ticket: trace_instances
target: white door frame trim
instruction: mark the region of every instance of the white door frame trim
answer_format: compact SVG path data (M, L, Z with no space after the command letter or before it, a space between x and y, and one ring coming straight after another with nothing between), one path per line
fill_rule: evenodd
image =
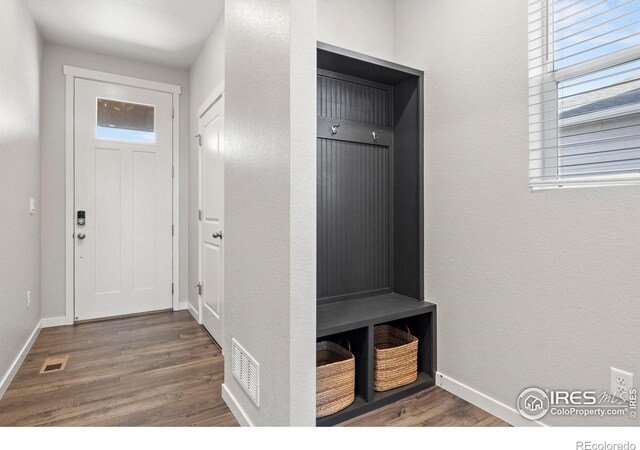
M201 117L224 95L224 80L216 87L198 109L197 112L197 117L198 123ZM202 222L198 216L198 282L202 283L203 278L202 267ZM203 210L202 199L202 181L201 177L202 165L202 147L197 144L198 156L198 209ZM198 293L198 323L203 324L203 305L202 296ZM198 124L198 133L202 132L201 131Z
M197 111L197 119L201 118L216 102L224 93L224 80L213 90L207 98L200 106Z
M179 243L179 212L180 208L179 197L179 145L180 101L181 86L157 82L71 66L63 65L63 73L66 78L66 101L65 118L66 122L65 143L65 258L66 281L65 286L66 307L65 316L67 325L71 325L75 322L74 299L74 241L73 234L75 229L74 218L74 113L75 79L77 78L148 89L172 94L174 115L173 126L172 159L173 168L172 203L172 216L174 228L172 251L173 255L172 272L174 287L172 298L173 310L180 310L179 289L180 266L179 261L180 250Z

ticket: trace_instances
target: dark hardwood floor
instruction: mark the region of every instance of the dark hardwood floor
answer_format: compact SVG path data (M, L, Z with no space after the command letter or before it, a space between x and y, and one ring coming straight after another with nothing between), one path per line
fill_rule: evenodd
M26 359L0 403L0 426L29 426L48 425L71 426L230 426L238 424L221 397L221 386L223 379L223 358L221 352L210 337L186 311L151 314L42 330ZM69 359L65 371L39 374L40 369L47 357L69 354Z
M480 426L509 426L507 423L441 388L434 386L415 395L383 407L345 422L340 426L433 426L442 427L457 426L461 427Z
M223 356L210 337L186 311L151 314L42 330L37 340L0 403L0 426L235 426L239 425L220 396L223 378ZM506 426L504 422L440 388L433 387L418 394L346 422L345 426ZM40 369L47 357L70 355L64 371L39 374Z

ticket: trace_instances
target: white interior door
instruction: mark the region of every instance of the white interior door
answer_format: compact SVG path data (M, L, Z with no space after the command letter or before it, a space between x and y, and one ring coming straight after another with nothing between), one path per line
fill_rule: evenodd
M82 79L75 79L74 117L75 203L76 218L75 231L75 309L76 321L172 308L172 94L145 89Z
M222 95L199 117L200 149L200 205L201 211L200 236L201 315L202 323L219 345L223 345L223 322L224 300L223 277L224 252L223 237L224 221L223 217L224 209L224 153L223 149L224 139L224 101Z

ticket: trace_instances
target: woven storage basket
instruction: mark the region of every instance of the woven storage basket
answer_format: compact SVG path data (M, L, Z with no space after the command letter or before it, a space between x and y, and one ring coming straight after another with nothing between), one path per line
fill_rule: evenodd
M316 369L316 417L320 418L337 412L352 404L355 398L355 358L350 349L350 345L347 341L348 350L338 344L327 341L317 342Z
M389 325L381 325L374 328L374 390L379 392L389 390L412 383L417 379L418 339L410 334L408 327L406 332Z

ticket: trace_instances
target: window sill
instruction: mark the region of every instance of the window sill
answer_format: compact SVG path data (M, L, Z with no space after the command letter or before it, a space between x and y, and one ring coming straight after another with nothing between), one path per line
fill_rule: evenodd
M530 190L533 192L556 189L579 188L590 187L613 186L619 186L640 185L640 174L632 175L628 175L617 177L597 177L589 178L585 177L575 178L570 178L559 180L534 182L530 183Z

